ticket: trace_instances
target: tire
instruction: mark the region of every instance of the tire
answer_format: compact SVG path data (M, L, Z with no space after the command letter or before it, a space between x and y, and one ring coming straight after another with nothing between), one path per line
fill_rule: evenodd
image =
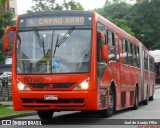
M136 86L135 90L134 103L133 110L137 110L139 106L138 99L138 88Z
M149 101L153 101L154 99L154 97L152 95L149 99Z
M147 93L146 100L144 100L143 103L142 101L143 105L148 105L149 99L148 86L147 88Z
M100 113L103 118L110 117L112 116L115 111L115 95L112 88L111 90L110 88L109 99L109 108L107 109L101 110Z
M153 87L152 91L152 95L153 96L149 97L149 101L153 101L154 99L154 95L153 97L154 93L154 87Z
M37 111L37 113L40 119L52 119L52 118L54 111Z

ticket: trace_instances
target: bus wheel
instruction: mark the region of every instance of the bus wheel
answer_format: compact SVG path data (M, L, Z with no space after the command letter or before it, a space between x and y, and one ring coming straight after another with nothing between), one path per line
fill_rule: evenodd
M136 86L135 90L134 103L133 110L137 110L139 106L138 99L138 90Z
M150 98L149 96L149 101L153 101L154 99L153 94Z
M112 89L110 89L109 98L109 107L110 108L106 109L100 111L101 116L105 118L106 117L111 117L113 115L115 108L115 99L114 101L115 97L114 99L115 95Z
M154 93L154 89L153 87L152 95L153 96L149 97L149 101L153 101L154 99L154 95L153 97Z
M40 119L52 119L52 118L54 111L37 111L37 113Z
M142 105L148 105L149 100L149 96L148 89L147 87L147 92L146 101L145 99L142 103L144 104Z

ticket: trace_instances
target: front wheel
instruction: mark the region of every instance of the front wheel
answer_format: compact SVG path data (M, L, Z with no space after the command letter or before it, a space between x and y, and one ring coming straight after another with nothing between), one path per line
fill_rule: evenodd
M100 113L102 117L111 117L113 114L115 110L115 95L112 89L110 89L109 98L109 108L107 109L101 110Z
M52 118L54 111L37 111L37 113L40 119L52 119Z

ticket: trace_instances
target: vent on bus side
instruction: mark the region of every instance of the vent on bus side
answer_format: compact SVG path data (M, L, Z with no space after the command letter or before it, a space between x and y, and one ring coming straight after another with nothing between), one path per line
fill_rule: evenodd
M121 102L122 108L126 107L126 92L121 92Z

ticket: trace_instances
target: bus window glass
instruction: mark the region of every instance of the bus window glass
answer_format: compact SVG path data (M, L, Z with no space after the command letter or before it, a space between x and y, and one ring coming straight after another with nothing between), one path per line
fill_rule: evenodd
M136 53L137 55L137 50L135 45L133 45L133 62L135 67L137 67L137 58Z
M118 63L120 62L119 49L119 42L118 38L115 38L115 47L116 55L116 59Z
M140 67L140 54L139 47L135 47L137 48L137 67Z
M123 52L123 56L124 64L128 64L128 57L127 48L127 44L124 38L122 38L122 44L123 48L122 46Z
M43 73L69 73L84 72L88 72L90 71L91 39L91 30L74 30L69 34L68 35L68 30L45 30L41 31L31 31L19 32L18 36L17 45L17 73L27 74L28 73L36 74Z
M97 23L97 60L98 62L102 62L103 60L102 61L101 50L102 42L101 41L100 32L103 33L105 38L105 42L104 42L106 45L106 27L102 24L98 22Z
M144 53L144 66L145 70L148 70L148 55L145 51Z
M115 52L114 39L114 33L111 32L113 31L108 30L108 39L109 53L109 61L115 61Z
M109 29L108 32L108 45L111 46L113 45L112 40L112 33Z
M129 63L132 67L133 63L133 54L132 43L128 41L127 44L128 42L128 51L129 49L128 53Z

